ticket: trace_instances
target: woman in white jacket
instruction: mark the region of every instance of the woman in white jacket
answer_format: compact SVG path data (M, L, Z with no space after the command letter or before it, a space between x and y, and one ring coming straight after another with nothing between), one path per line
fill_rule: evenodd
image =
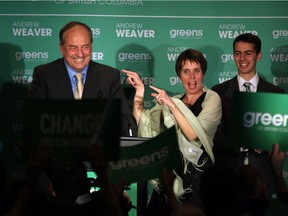
M192 201L199 202L199 183L203 172L213 165L214 159L212 150L213 144L213 140L217 127L220 122L222 110L221 109L221 100L217 93L209 89L203 85L203 79L205 75L207 67L207 61L201 52L193 49L187 49L178 56L175 67L177 75L181 79L185 92L182 94L169 97L165 91L154 86L149 86L156 92L151 94L156 99L157 103L151 110L145 110L143 106L145 87L137 73L131 71L123 70L132 86L136 89L133 107L133 113L138 125L138 136L143 137L154 137L161 133L165 129L175 126L177 132L179 149L182 154L182 165L178 170L174 170L177 175L174 184L174 192L180 202ZM169 212L166 204L166 200L160 185L157 184L149 203L151 210L150 215L167 215ZM156 208L151 206L157 206Z

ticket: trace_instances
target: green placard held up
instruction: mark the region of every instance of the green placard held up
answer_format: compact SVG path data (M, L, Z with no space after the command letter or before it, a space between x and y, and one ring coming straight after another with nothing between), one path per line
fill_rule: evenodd
M118 182L124 178L126 183L131 183L140 182L151 179L156 178L160 178L164 167L170 170L179 167L181 162L180 153L178 145L178 139L176 134L175 127L173 127L160 134L156 137L150 139L137 145L122 147L120 150L120 159L116 161L110 161L108 168L108 172L110 177L113 181Z
M262 93L257 93L235 92L232 104L232 114L230 144L235 146L239 146L267 150L271 150L273 144L278 143L281 150L288 151L288 94Z

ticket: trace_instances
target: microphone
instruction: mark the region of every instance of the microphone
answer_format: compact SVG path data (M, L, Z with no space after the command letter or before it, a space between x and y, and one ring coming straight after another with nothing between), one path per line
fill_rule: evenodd
M131 137L133 137L133 133L132 126L129 120L125 115L121 114L121 117L124 121L124 118L127 122L128 129L127 127L128 131L126 132L128 132L128 136Z
M98 94L98 98L101 99L102 97L102 91L99 91Z
M133 136L132 127L129 121L128 123L128 132L130 137L132 137Z

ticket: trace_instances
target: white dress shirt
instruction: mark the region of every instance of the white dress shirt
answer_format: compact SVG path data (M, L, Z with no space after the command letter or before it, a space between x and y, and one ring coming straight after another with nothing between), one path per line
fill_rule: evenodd
M251 83L250 87L250 91L253 92L257 92L257 88L259 80L259 76L257 72L256 75L250 80L244 80L243 78L238 75L237 76L238 83L239 87L239 91L244 92L246 91L246 87L244 85L245 82L249 82Z

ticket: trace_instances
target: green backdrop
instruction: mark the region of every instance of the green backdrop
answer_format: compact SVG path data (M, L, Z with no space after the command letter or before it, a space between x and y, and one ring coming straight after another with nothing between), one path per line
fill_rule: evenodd
M2 130L5 135L0 144L0 151L1 157L8 155L7 151L13 154L15 163L20 160L22 156L19 144L11 143L9 151L3 144L8 136L16 140L21 128L21 100L26 96L21 89L27 87L32 80L33 68L37 65L45 63L61 57L58 45L58 33L60 28L69 21L75 20L87 23L92 29L94 42L93 47L92 59L100 63L107 64L120 69L130 69L138 72L147 86L151 84L164 89L172 95L183 91L181 84L174 70L174 64L178 54L187 48L193 48L198 49L204 53L208 62L208 69L203 83L209 87L229 79L237 74L232 54L232 45L234 37L245 32L251 32L258 35L262 39L263 47L263 58L258 64L258 71L266 80L288 91L288 1L159 1L137 0L73 0L25 1L0 1L0 80L1 94L5 96L11 106L1 104L1 108L15 118L2 120L1 126L12 128L9 132ZM145 98L145 107L150 108L154 105L148 87ZM21 177L20 165L12 167L15 177ZM128 87L124 76L122 76L123 87Z

